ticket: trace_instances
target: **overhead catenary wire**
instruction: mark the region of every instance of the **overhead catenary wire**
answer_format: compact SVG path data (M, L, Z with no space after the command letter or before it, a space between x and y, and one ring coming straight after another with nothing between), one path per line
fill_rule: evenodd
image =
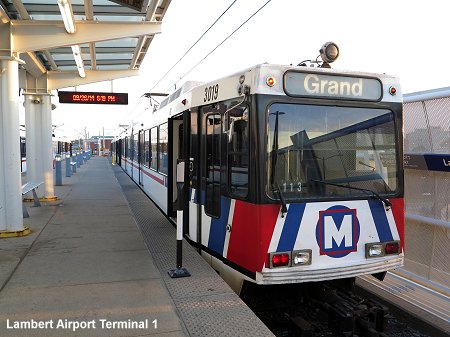
M238 0L234 0L228 7L210 26L207 30L203 32L201 36L197 39L195 43L191 45L191 46L180 58L158 81L150 90L151 91L172 71L181 61L197 44L211 29L225 14L237 1Z
M145 112L145 109L136 113L137 109L141 103L142 103L144 98L146 98L145 94L144 94L140 96L138 100L134 105L131 110L127 113L126 117L122 118L119 123L119 125L121 124L125 124L129 125L133 124L133 120L140 116L141 114ZM116 130L120 130L120 127L116 127L115 130L116 134L118 131Z
M231 37L239 30L256 15L269 3L272 1L270 0L269 0L264 4L256 11L249 17L239 26L223 40L214 48L207 54L198 62L191 68L181 77L172 85L167 89L166 88L166 92L169 90L185 77L197 67L216 50Z

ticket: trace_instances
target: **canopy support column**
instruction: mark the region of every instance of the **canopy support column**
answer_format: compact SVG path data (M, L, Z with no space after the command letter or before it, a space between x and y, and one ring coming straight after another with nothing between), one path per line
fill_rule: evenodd
M29 229L23 226L21 183L20 129L19 114L19 77L18 66L20 61L14 57L0 57L0 62L1 66L0 73L0 186L3 186L0 190L0 237L21 236L29 234Z

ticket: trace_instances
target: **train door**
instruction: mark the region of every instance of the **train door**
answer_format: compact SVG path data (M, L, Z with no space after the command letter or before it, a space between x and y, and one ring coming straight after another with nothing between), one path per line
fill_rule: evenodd
M201 148L202 175L201 178L202 193L204 190L205 196L203 213L210 217L216 218L220 217L220 187L221 181L220 177L221 167L221 143L222 121L220 113L212 111L206 107L201 109L202 125Z
M128 136L125 137L124 150L125 158L124 162L124 166L125 172L128 172L127 165L128 159L130 155L129 146L129 140Z
M116 162L120 167L121 165L121 158L120 160L121 154L121 138L114 143L115 145L115 156Z
M120 166L122 166L122 162L121 160L123 153L123 139L119 139L118 148L118 153L116 158L119 165Z
M131 134L130 143L130 168L131 172L130 172L132 180L134 176L134 163L133 163L136 158L135 154L136 150L135 144L136 145L135 139L136 137L134 133Z
M176 211L178 208L178 198L180 193L177 189L176 178L177 163L184 158L183 155L183 131L184 127L183 122L183 115L181 114L169 119L168 126L168 136L170 140L168 145L169 157L169 167L171 168L168 173L169 177L168 192L168 214L171 218L176 216Z
M222 152L222 115L223 111L221 103L200 108L199 113L200 147L200 164L198 169L200 173L200 183L198 196L202 205L199 211L198 235L202 245L206 246L222 256L223 248L226 232L226 220L221 219L225 217L223 207L221 200L221 192Z
M144 147L144 131L140 130L138 134L138 144L137 148L138 154L137 152L138 166L138 181L139 185L143 186L143 170L142 166L144 161L143 151Z

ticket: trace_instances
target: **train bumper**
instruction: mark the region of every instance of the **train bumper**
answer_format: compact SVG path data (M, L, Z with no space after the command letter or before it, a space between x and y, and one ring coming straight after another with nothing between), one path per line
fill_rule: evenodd
M322 281L335 279L355 277L361 275L378 273L401 267L403 266L404 260L403 254L389 259L381 259L366 261L362 264L347 266L340 266L336 268L318 269L312 269L311 266L295 267L277 268L273 269L265 268L260 272L256 273L256 283L264 285L273 284L298 283Z

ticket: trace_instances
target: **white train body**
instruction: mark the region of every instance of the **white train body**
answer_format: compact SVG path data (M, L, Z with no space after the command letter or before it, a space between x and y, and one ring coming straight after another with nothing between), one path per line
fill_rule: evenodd
M373 74L325 69L264 64L206 84L188 83L166 99L157 111L145 114L144 119L112 146L117 162L168 217L174 217L177 208L176 163L181 159L189 163L184 176L188 181L184 208L187 213L183 233L238 292L244 280L260 284L275 284L319 281L382 273L403 264L404 213L403 208L402 98L400 86L396 78L382 74Z

